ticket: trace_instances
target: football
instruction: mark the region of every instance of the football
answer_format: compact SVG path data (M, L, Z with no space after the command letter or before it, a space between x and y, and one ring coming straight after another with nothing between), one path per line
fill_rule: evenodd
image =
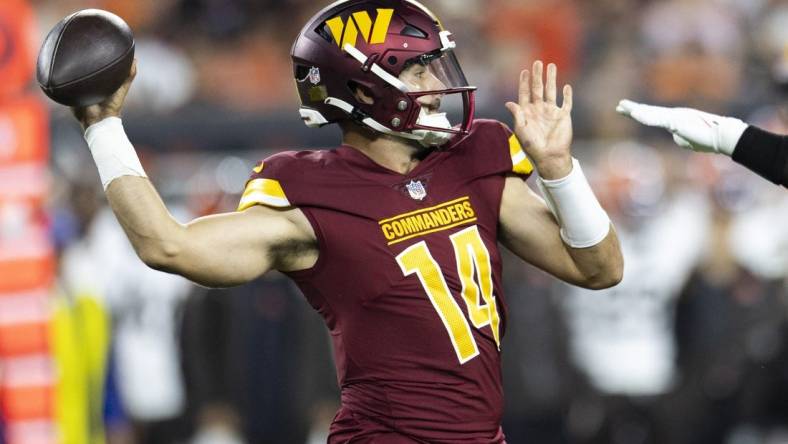
M135 45L133 34L130 28L123 19L109 12L97 9L85 9L69 15L59 22L47 35L39 52L37 63L37 80L44 93L53 100L63 105L83 107L99 103L107 98L120 87L128 76L133 62Z

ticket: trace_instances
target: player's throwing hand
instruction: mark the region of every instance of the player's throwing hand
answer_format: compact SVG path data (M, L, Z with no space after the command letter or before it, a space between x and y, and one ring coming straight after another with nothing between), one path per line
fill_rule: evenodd
M557 74L557 66L551 63L547 68L546 85L543 80L543 62L538 60L533 63L532 71L524 70L520 74L519 95L519 103L509 102L505 105L514 116L514 132L528 154L535 163L540 176L546 179L555 179L567 176L572 168L570 149L572 134L571 110L572 106L572 89L570 85L563 86L563 105L558 107L556 82Z
M92 125L101 121L108 117L119 117L126 97L133 81L137 73L137 63L135 59L128 77L115 93L104 101L98 104L85 107L75 107L71 110L84 129L86 129Z

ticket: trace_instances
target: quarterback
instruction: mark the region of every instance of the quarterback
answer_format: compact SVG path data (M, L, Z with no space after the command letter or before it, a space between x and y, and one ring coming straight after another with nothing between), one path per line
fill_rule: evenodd
M335 149L279 153L256 165L236 212L203 217L182 226L170 215L144 172L118 116L137 67L119 92L102 104L73 110L83 126L110 204L141 259L153 268L179 274L208 287L240 285L276 268L295 280L312 306L322 315L331 334L341 393L341 407L331 426L330 443L503 443L500 350L507 322L507 304L502 292L499 242L525 261L569 283L595 290L612 286L622 279L623 261L615 231L570 152L572 89L567 84L559 107L555 67L538 61L520 75L519 101L505 104L514 117L514 132L498 121L474 120L474 87L469 86L454 54L453 36L427 8L413 0L342 0L317 13L301 31L293 46L294 78L302 101L301 118L309 128L337 123L343 131L343 144ZM443 109L452 95L464 103L462 117L453 123ZM525 181L534 171L545 200L530 190Z

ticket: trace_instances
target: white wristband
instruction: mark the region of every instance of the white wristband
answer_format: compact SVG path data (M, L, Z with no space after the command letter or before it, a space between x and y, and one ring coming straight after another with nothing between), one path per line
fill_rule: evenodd
M105 190L114 179L124 176L130 176L147 177L132 144L126 135L120 117L109 117L88 127L84 136L98 169L102 184Z
M573 168L569 175L561 179L551 180L538 179L537 183L545 198L548 206L556 217L561 227L560 234L565 243L574 248L585 248L593 246L601 242L608 235L610 227L610 218L599 203L585 177L577 159L573 159Z

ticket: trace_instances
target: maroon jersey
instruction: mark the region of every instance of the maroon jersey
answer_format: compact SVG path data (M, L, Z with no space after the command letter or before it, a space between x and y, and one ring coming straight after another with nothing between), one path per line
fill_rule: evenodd
M429 154L413 171L403 175L382 167L350 146L324 151L285 152L268 158L256 168L239 206L240 210L259 204L277 207L297 206L311 222L319 243L319 259L312 269L289 273L314 308L324 317L332 338L343 405L332 426L329 442L363 441L366 436L393 434L419 442L503 443L500 425L503 404L499 346L506 326L506 307L501 286L501 260L497 245L499 211L505 176L512 173L528 176L533 169L516 139L501 122L478 120L469 135Z

